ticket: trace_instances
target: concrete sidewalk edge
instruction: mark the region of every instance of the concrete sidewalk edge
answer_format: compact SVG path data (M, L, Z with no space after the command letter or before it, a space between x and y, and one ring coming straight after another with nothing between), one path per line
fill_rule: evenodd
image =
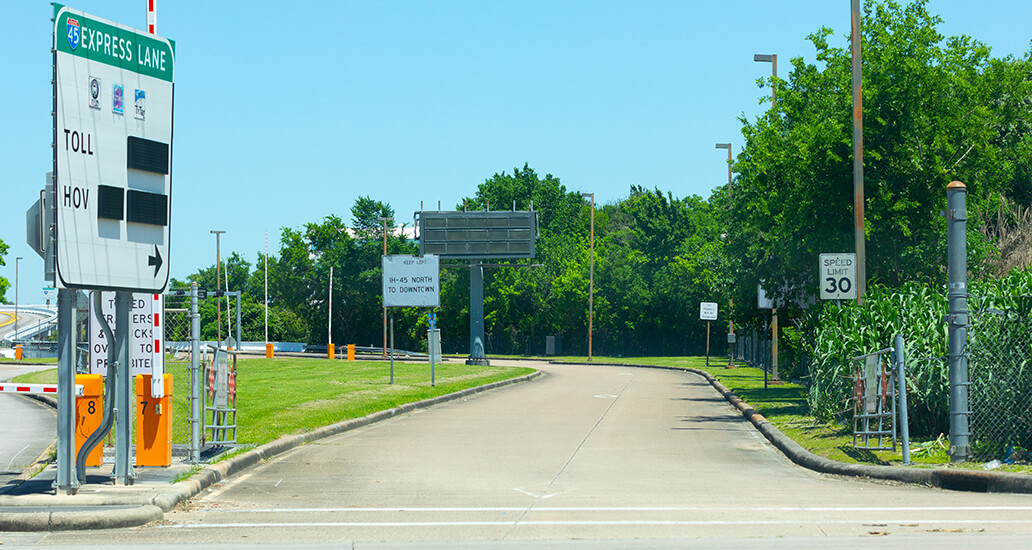
M807 450L784 434L751 406L736 395L713 376L707 372L689 367L676 367L620 363L591 363L595 365L661 369L689 372L702 376L776 447L791 460L799 465L822 473L879 479L932 486L944 489L978 492L1032 493L1032 476L1005 472L980 471L938 468L932 469L842 463L819 456Z
M419 409L423 409L479 393L533 380L543 375L540 370L526 375L402 405L362 417L343 421L316 429L305 434L284 436L236 456L205 467L185 480L175 483L146 502L140 502L139 498L111 499L96 510L12 512L0 512L0 531L54 531L134 527L162 519L163 514L215 484L245 469L305 443L335 435ZM22 499L26 505L37 507L42 503L36 499ZM75 501L66 506L91 505L87 502ZM130 508L112 510L107 506L135 506Z

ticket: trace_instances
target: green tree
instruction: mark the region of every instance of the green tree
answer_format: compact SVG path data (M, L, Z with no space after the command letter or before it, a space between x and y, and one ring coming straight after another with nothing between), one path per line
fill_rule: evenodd
M10 285L9 281L5 277L0 277L0 301L6 302L6 292ZM6 265L4 258L8 251L8 246L0 238L0 266Z
M928 11L926 0L903 5L887 1L868 4L863 15L865 191L867 278L894 286L908 280L945 282L945 220L939 215L945 206L945 185L953 179L967 182L970 223L975 226L1001 193L1024 197L1029 194L1031 70L1026 60L991 60L988 47L967 37L944 38L936 29L941 20ZM808 37L815 47L817 65L795 58L787 80L776 80L778 104L755 122L742 119L746 146L737 160L733 199L719 198L727 207L728 253L740 266L735 286L740 304L755 304L755 287L762 282L772 294L815 294L814 270L819 253L853 250L851 63L849 49L830 44L831 30L823 29ZM985 241L973 234L968 245L975 255L988 253Z

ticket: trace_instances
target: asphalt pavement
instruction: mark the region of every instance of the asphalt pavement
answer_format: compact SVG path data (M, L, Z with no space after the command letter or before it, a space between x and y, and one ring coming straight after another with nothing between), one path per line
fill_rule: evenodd
M966 493L927 488L952 478L915 469L829 464L793 447L756 412L706 375L626 366L539 365L545 374L497 391L469 391L337 424L302 436L290 436L197 471L190 479L176 482L176 476L189 474L193 466L181 462L169 469L141 468L134 486L120 486L110 482L110 467L90 470L87 484L74 496L55 495L45 489L54 469L24 484L17 494L0 496L0 531L53 531L124 527L162 520L141 531L120 530L68 537L55 533L43 537L47 542L176 544L273 542L314 544L325 540L421 542L468 540L623 541L636 538L728 537L849 537L867 533L919 536L955 529L992 530L993 537L1028 537L1032 530L1032 498L1024 494ZM963 488L1021 492L1028 477L976 472ZM838 474L895 480L889 483L874 483L818 472L830 470ZM798 468L789 457L813 469Z

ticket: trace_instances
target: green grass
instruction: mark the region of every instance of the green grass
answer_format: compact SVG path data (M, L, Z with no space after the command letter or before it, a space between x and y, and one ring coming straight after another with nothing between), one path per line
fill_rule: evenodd
M0 357L0 363L27 363L50 364L56 364L57 361L56 358L25 358L18 360L13 359L4 357Z
M852 425L834 425L817 421L808 411L806 389L800 385L788 383L769 384L765 390L763 370L749 367L726 369L727 357L710 357L710 367L706 367L706 357L651 357L619 358L594 356L593 363L615 363L694 368L708 372L759 412L786 435L814 454L841 462L852 463L892 465L902 465L902 449L899 443L896 452L864 450L853 448ZM938 466L950 463L943 441L911 438L911 461L918 467ZM1032 473L1032 465L1004 465L999 470L1026 473ZM559 362L586 363L586 357L562 357L553 359ZM959 467L981 469L982 462L968 462Z
M514 367L468 366L464 364L448 363L436 366L436 386L430 386L429 364L395 362L395 383L389 386L389 363L377 361L348 361L301 358L248 358L239 360L237 367L238 444L263 444L284 435L302 433L330 424L413 402L531 373L535 369ZM189 439L188 363L180 361L166 360L166 372L173 376L173 443L187 443ZM20 376L15 380L26 383L56 383L56 368Z

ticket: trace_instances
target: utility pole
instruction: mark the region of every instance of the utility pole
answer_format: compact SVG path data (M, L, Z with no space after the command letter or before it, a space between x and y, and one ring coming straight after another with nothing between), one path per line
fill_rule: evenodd
M582 193L582 197L589 198L591 202L590 223L589 251L589 312L588 335L588 352L587 361L591 363L593 355L593 294L594 248L594 224L595 202L594 193Z
M857 259L857 303L862 302L866 289L865 225L864 216L865 203L864 194L862 90L861 15L860 8L860 0L851 0L852 16L851 20L853 121L853 132L854 204L855 226L854 236Z

